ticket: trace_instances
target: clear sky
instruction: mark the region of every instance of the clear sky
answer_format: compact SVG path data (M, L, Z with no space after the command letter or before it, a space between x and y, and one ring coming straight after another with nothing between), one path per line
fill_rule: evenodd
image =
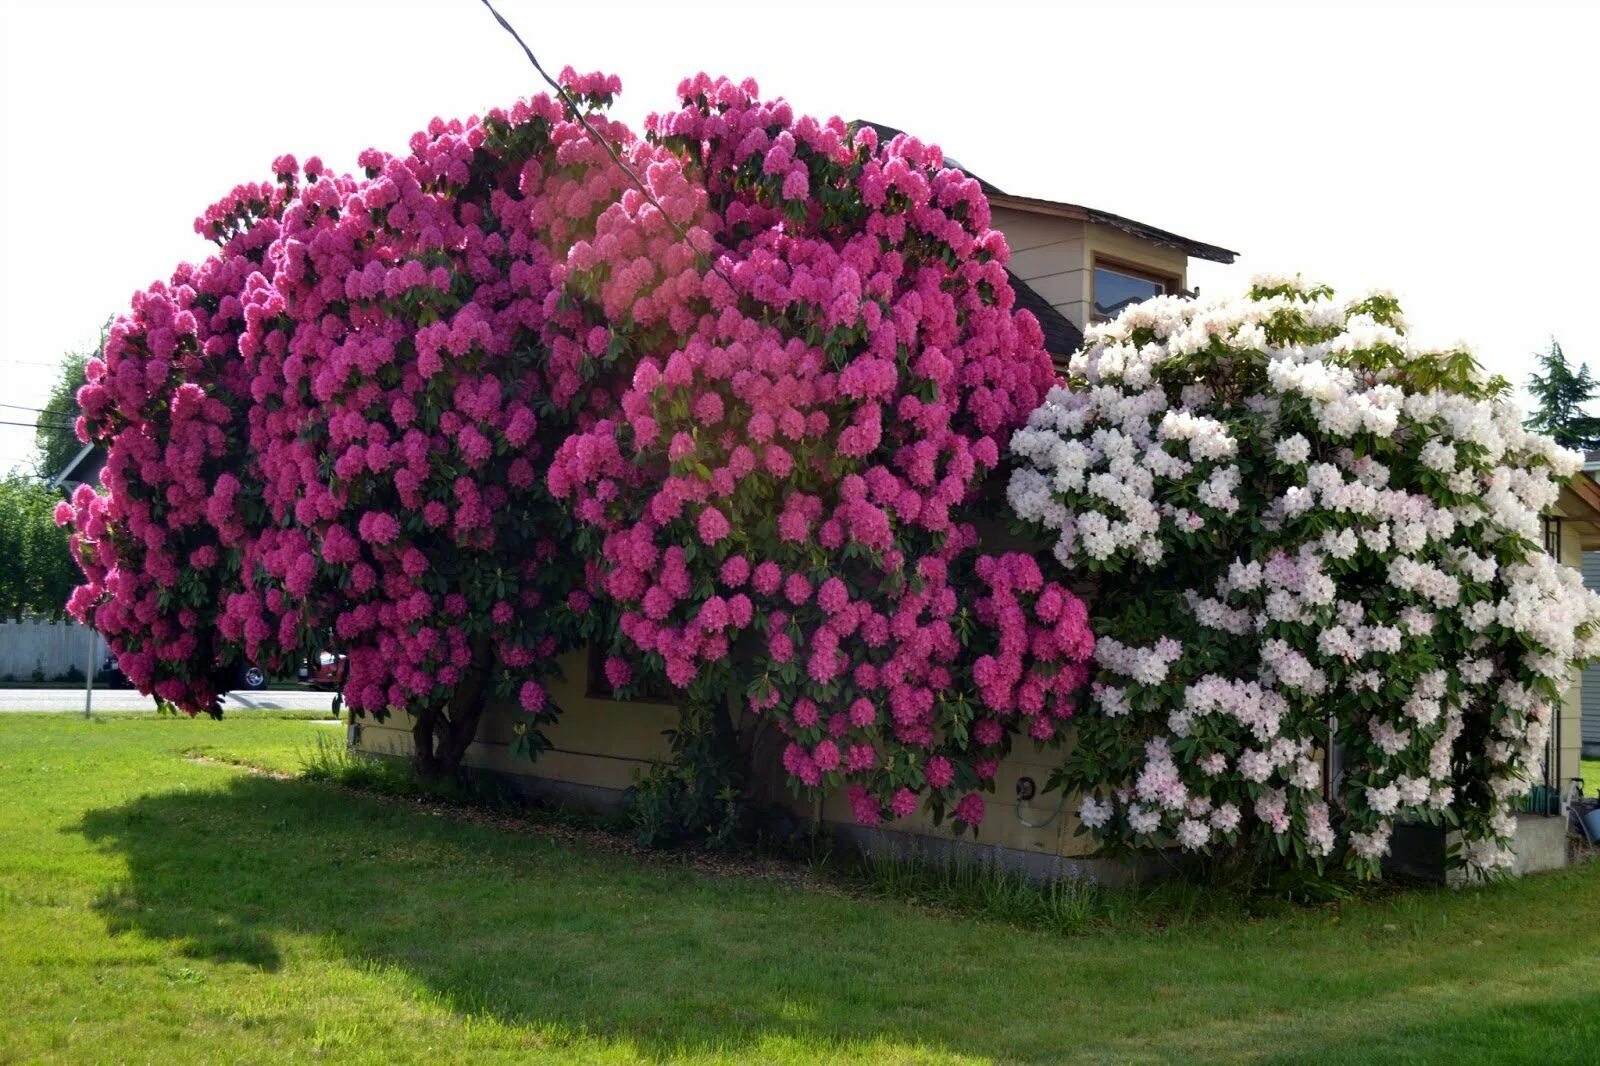
M625 88L616 113L631 122L671 105L677 79L700 70L749 77L808 113L872 119L918 133L1007 191L1095 206L1241 252L1234 267L1196 263L1190 279L1208 293L1239 287L1257 270L1299 271L1347 290L1386 286L1401 294L1416 337L1434 344L1466 339L1487 366L1521 384L1553 334L1572 358L1600 367L1600 320L1593 291L1600 240L1596 162L1600 104L1600 3L1207 3L820 3L500 3L552 72L565 64L620 74ZM100 324L141 287L208 249L192 232L193 217L236 182L266 178L272 157L287 150L347 170L368 145L397 151L432 116L460 117L537 91L533 71L477 0L121 1L3 0L0 18L5 124L0 144L0 404L0 422L30 421L65 349L92 347ZM33 431L0 424L0 472L28 456Z

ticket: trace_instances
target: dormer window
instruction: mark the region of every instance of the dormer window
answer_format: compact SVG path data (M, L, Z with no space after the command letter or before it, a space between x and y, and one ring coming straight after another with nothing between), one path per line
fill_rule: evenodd
M1152 297L1172 292L1179 288L1175 278L1122 263L1097 260L1093 274L1093 320L1102 321L1115 317L1128 307Z

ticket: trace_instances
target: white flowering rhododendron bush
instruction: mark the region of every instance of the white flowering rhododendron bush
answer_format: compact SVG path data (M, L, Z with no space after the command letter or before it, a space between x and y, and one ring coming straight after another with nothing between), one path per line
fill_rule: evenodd
M241 186L196 223L219 252L136 297L87 375L82 434L108 449L104 498L84 489L63 511L87 576L70 609L105 635L133 683L188 711L216 711L231 668L242 660L281 670L322 649L347 655L346 700L356 713L412 712L420 766L435 774L457 767L487 701L498 696L520 708L522 747L532 753L557 712L546 685L560 654L590 638L606 641L605 679L620 695L669 684L684 704L764 723L780 738L777 759L797 787L848 790L857 817L869 824L919 808L976 826L998 761L1016 737L1057 741L1087 679L1092 645L1084 605L1025 554L981 554L982 481L1055 378L1036 321L1013 307L1005 246L977 184L919 141L797 115L745 84L701 76L682 83L678 110L649 118L643 138L603 115L617 80L564 73L571 101L543 97L463 122L434 121L402 155L364 152L359 176L281 158L272 183Z
M1397 824L1412 820L1461 831L1461 860L1480 873L1508 867L1515 806L1539 771L1548 733L1574 666L1596 654L1600 600L1542 549L1541 517L1581 458L1522 428L1503 380L1486 380L1468 353L1413 351L1395 300L1383 294L1348 303L1296 279L1257 279L1248 295L1220 302L1158 297L1093 330L1059 386L1010 442L1019 464L1007 488L1015 514L1054 541L1052 570L1061 580L1097 577L1093 695L1056 783L1081 794L1080 821L1112 850L1176 845L1217 856L1273 851L1304 867L1338 865L1374 876Z

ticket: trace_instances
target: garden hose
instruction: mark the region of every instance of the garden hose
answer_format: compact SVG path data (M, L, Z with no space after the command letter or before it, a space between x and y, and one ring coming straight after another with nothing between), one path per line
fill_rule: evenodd
M1024 826L1030 828L1043 828L1048 826L1063 813L1066 800L1066 794L1063 790L1054 811L1044 821L1037 823L1027 821L1022 812L1023 800L1020 796L1016 801L1014 807L1017 820Z

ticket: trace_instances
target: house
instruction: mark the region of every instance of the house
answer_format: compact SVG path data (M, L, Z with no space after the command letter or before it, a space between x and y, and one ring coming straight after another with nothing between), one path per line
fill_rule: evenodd
M1151 295L1186 292L1190 258L1232 263L1237 253L1108 212L1059 201L1011 195L973 174L989 198L995 227L1005 234L1012 253L1009 266L1019 306L1032 311L1041 324L1047 349L1060 365L1081 346L1085 327ZM550 684L551 698L566 712L546 733L553 746L532 763L512 752L517 714L489 709L465 761L469 767L494 772L527 792L600 808L620 808L626 790L657 761L671 757L665 733L677 726L677 709L670 703L618 701L608 696L597 655L578 649L561 661L563 678ZM838 835L868 844L915 845L932 852L953 850L995 858L1040 877L1090 871L1103 878L1127 877L1129 866L1080 858L1093 849L1089 837L1076 835L1077 819L1060 794L1043 795L1057 756L1022 745L999 769L982 828L981 844L957 840L919 815L876 830L856 825L842 793L795 813L825 820ZM396 713L381 723L366 719L351 726L352 745L359 751L408 758L412 750L409 716ZM873 123L882 139L899 132Z
M1586 669L1582 677L1579 740L1582 758L1600 759L1600 664ZM1571 561L1572 549L1564 542L1573 539L1570 535L1562 537L1562 546L1568 550L1561 560L1582 569L1585 586L1600 592L1600 537L1590 535L1589 529L1583 529L1577 537L1577 561ZM1588 451L1582 474L1577 481L1586 487L1600 485L1600 451Z
M107 458L107 451L97 443L91 442L83 445L70 461L49 482L50 488L63 488L69 491L75 490L80 483L98 487Z
M1009 194L973 174L989 198L994 225L1006 235L1012 254L1009 265L1019 306L1032 310L1043 328L1046 347L1061 364L1082 345L1084 328L1141 300L1162 294L1187 292L1190 259L1232 263L1237 253L1112 213L1065 202ZM563 677L550 683L551 698L566 712L546 733L553 746L532 763L513 753L517 712L490 708L466 757L467 766L496 774L527 793L600 808L620 808L627 789L657 761L671 758L666 733L677 726L677 709L668 702L620 701L611 697L600 671L601 657L592 649L570 652L561 663ZM1092 838L1077 833L1078 821L1065 796L1043 791L1060 755L1021 745L999 767L978 842L956 838L921 814L876 829L856 825L843 794L795 807L796 814L826 822L837 836L863 845L992 859L1039 877L1091 873L1104 879L1122 879L1137 871L1127 864L1090 859ZM1564 490L1546 523L1548 550L1568 565L1580 566L1586 548L1600 549L1600 485L1586 475ZM1578 772L1580 690L1576 677L1551 739L1545 784L1555 789ZM1529 869L1565 862L1565 825L1562 819L1524 814L1517 839ZM365 720L351 725L351 742L357 751L406 758L412 753L411 720L397 713L384 722ZM1445 839L1440 832L1425 843L1443 865ZM873 123L882 138L899 132ZM1600 708L1600 680L1590 687ZM1599 713L1593 725L1600 744Z
M1600 694L1600 668L1576 671L1554 719L1544 753L1542 777L1536 781L1518 815L1513 847L1516 857L1514 872L1522 874L1566 866L1568 826L1565 814L1552 814L1552 801L1565 794L1571 781L1581 775L1582 748L1591 730L1600 740L1600 715L1590 720L1587 708ZM1600 576L1600 568L1588 560L1600 554L1600 486L1593 473L1600 468L1600 454L1593 454L1582 471L1561 489L1558 499L1543 519L1544 547L1553 558L1584 573L1586 584L1591 584L1590 567ZM1411 875L1459 882L1460 874L1446 871L1445 856L1450 837L1444 830L1421 825L1397 826L1389 866Z
M1600 453L1590 453L1583 470L1564 486L1555 505L1544 519L1545 548L1557 560L1584 573L1586 586L1600 589L1600 500L1600 481L1595 480L1600 468ZM1546 759L1545 784L1564 790L1573 778L1581 776L1580 760L1584 753L1600 754L1600 711L1590 714L1590 707L1600 708L1600 667L1591 667L1577 673L1563 703L1562 713L1555 718Z
M1070 203L1007 193L948 155L945 162L977 181L990 202L993 226L1004 234L1012 254L1008 265L1019 306L1033 312L1043 328L1046 348L1061 364L1082 345L1084 329L1093 322L1111 319L1131 304L1155 295L1188 293L1188 265L1191 257L1231 265L1238 253L1112 213ZM901 133L898 129L873 122L857 121L876 130L881 143Z

